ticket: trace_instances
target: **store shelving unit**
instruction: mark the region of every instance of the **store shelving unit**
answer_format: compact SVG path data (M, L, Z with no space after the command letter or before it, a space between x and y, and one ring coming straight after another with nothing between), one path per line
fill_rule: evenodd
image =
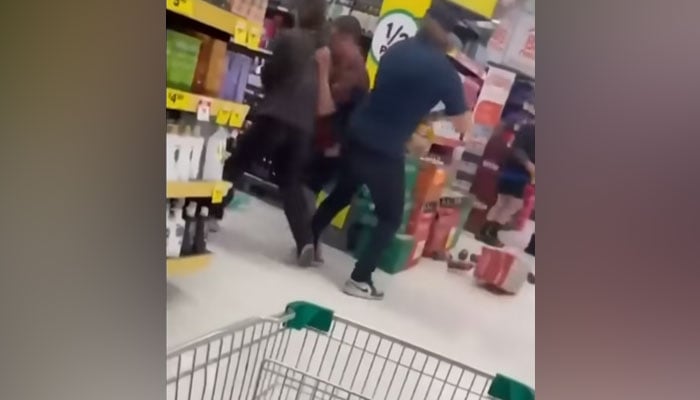
M210 198L213 203L221 203L224 196L231 187L231 183L223 181L190 181L188 182L172 181L167 183L166 190L166 195L167 199L199 198L205 199ZM179 258L167 258L167 276L180 275L197 271L206 267L210 264L212 257L211 253L198 255L178 257Z
M166 0L166 9L231 35L231 41L237 44L255 51L259 51L258 45L261 32L263 30L260 24L246 19L226 10L202 0Z
M224 194L232 187L231 183L223 181L193 181L185 182L173 181L171 182L167 182L166 191L166 197L169 199L192 198L212 198L214 203L219 203Z
M248 105L214 98L208 96L195 94L171 88L166 88L166 109L195 113L197 112L198 107L201 102L209 102L210 106L210 115L216 118L216 122L221 125L227 125L238 128L242 127L250 108Z
M266 54L266 50L258 48L259 37L262 27L235 14L202 0L166 0L166 9L172 12L229 35L234 46L238 46ZM172 88L166 88L166 109L196 114L201 104L206 103L209 107L210 118L218 124L238 128L242 127L250 109L248 105L206 96ZM166 183L166 198L171 199L197 198L202 199L210 199L213 204L220 203L224 196L231 187L230 183L222 181L172 181ZM197 255L166 259L167 276L175 276L195 272L207 267L211 262L213 254L208 253Z

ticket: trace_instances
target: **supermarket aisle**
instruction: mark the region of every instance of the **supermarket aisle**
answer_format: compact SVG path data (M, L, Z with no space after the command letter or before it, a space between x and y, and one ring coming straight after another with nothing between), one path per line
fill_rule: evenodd
M254 199L243 210L229 213L222 223L222 230L211 239L211 246L216 255L210 268L191 275L168 279L168 348L217 328L250 316L280 312L289 301L308 300L334 309L338 314L490 373L501 372L534 386L535 340L535 289L527 284L517 296L496 296L473 285L471 277L446 272L445 264L424 259L415 269L393 276L378 273L376 279L386 290L387 298L379 303L346 297L338 289L349 273L353 262L350 256L330 248L325 249L326 266L302 270L292 265L292 240L282 211ZM459 247L477 251L479 244L472 239L463 238ZM525 235L516 235L515 242L522 241Z

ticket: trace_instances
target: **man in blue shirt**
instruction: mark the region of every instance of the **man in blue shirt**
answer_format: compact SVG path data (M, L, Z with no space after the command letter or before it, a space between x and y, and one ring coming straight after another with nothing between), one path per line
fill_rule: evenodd
M384 294L374 286L372 275L383 251L387 248L401 223L404 206L404 156L406 144L421 121L438 102L442 102L457 131L465 134L469 123L462 84L458 74L446 56L449 43L448 35L457 23L456 14L447 3L434 1L423 20L417 36L396 44L389 49L380 60L374 89L358 106L351 118L343 141L341 167L335 187L328 197L319 207L311 223L317 251L319 237L335 215L350 203L358 188L363 184L367 186L373 200L378 223L373 232L370 244L358 260L350 278L343 287L346 294L371 299L382 299Z

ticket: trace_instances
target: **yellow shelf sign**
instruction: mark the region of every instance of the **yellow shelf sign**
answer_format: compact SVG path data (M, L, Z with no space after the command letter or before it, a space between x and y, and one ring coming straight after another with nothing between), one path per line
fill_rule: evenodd
M253 50L257 50L259 48L261 32L259 27L257 26L251 26L248 31L247 40L247 47Z
M227 186L221 183L217 183L216 185L215 183L212 193L212 204L218 204L222 203L224 195L225 195L227 188Z
M216 124L221 125L226 125L229 123L231 116L231 110L221 109L218 113L216 117Z
M234 32L233 39L234 43L243 46L247 46L248 40L248 27L247 23L243 20L239 20L236 24Z
M240 128L242 127L250 108L248 105L240 104L236 104L232 111L230 116L229 125L233 127Z
M190 17L194 15L194 0L166 0L166 9L172 11L176 13Z
M178 90L167 88L166 91L166 108L169 109L180 110L186 108L188 103L186 98L185 93Z

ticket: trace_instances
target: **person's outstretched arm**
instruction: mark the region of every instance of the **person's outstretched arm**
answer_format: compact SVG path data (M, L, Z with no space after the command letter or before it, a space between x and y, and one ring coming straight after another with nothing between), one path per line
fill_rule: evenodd
M448 75L443 78L444 82L442 101L445 106L445 113L451 122L455 130L462 136L470 131L471 125L471 120L468 111L463 86L458 74L453 68Z

